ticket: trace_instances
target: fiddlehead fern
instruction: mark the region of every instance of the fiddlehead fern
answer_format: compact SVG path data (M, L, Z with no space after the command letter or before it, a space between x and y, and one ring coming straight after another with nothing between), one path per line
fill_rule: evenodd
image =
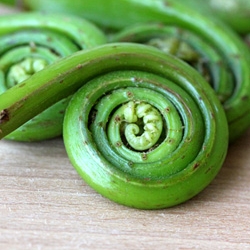
M4 92L15 85L20 84L26 79L35 73L43 69L48 65L79 50L90 48L105 42L106 40L102 32L89 22L79 18L52 14L26 13L14 14L16 15L0 16L0 94ZM68 100L62 100L61 102L54 105L6 137L8 139L30 141L46 139L60 135L62 131L62 124L64 115L64 111L67 105Z
M109 199L128 206L146 209L156 209L172 206L188 200L207 186L217 174L224 160L227 151L228 133L228 125L224 111L213 90L199 73L183 62L152 47L143 45L126 43L119 43L100 46L93 49L78 52L47 67L24 81L25 101L17 85L10 89L0 96L0 108L1 112L0 127L2 137L30 118L57 101L70 95L79 89L73 96L66 111L63 131L64 141L68 155L73 165L86 182L96 190ZM138 134L126 130L130 125L135 123L139 128ZM41 101L44 105L38 105Z
M223 104L234 92L233 76L228 68L227 64L214 47L209 44L209 42L202 39L195 34L187 30L172 26L160 24L139 24L127 27L119 32L115 33L110 39L111 42L134 42L147 44L158 48L165 53L169 53L174 55L187 62L199 71L215 90L219 99Z

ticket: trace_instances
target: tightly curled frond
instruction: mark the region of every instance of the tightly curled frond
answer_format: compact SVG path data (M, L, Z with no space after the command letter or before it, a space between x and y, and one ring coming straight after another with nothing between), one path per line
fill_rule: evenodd
M4 92L15 85L20 84L26 79L35 73L43 69L48 65L63 57L69 56L73 53L83 49L90 48L105 43L106 39L101 31L89 22L79 18L57 14L42 14L29 12L31 13L22 13L0 17L0 94ZM62 125L65 109L69 100L64 100L56 104L21 127L5 138L9 139L27 141L39 140L46 139L60 135L62 131Z
M111 42L132 42L148 44L159 49L164 53L170 53L185 61L192 66L197 69L216 91L218 97L222 103L226 102L232 95L234 90L234 78L228 67L228 66L223 57L208 41L185 29L182 29L175 26L160 24L139 24L127 27L119 32L115 33L110 39Z
M98 63L105 62L100 73L91 80L86 83L72 98L66 111L64 125L64 141L70 160L84 180L91 186L103 195L121 204L144 209L154 209L172 206L188 200L203 189L214 177L220 168L226 153L228 137L227 128L227 122L224 111L213 91L202 77L189 66L170 56L165 56L159 51L151 47L133 44L110 44L102 47L108 53L97 59Z

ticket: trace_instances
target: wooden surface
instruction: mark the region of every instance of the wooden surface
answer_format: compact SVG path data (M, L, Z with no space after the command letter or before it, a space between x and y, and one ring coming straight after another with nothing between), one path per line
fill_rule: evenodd
M226 161L216 179L201 193L191 200L181 205L168 209L153 211L145 211L128 208L114 203L102 197L85 184L70 164L61 138L37 143L22 143L0 140L0 250L72 249L128 249L210 249L241 250L250 249L250 129L243 137L230 147Z

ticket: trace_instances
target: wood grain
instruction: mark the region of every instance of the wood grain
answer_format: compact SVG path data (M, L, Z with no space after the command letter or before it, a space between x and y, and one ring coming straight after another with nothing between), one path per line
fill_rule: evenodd
M128 208L114 203L102 197L85 184L72 167L67 157L61 137L48 141L33 143L22 143L0 140L0 249L116 249L118 245L120 249L250 249L250 232L249 228L250 212L250 156L250 130L246 135L230 147L226 161L216 179L201 193L191 200L181 205L168 209L153 211L144 211Z
M32 143L21 143L2 140L0 146L0 250L72 249L160 249L209 249L241 250L250 249L250 129L246 134L230 147L226 161L216 179L202 192L191 200L183 204L172 208L154 211L145 211L128 208L114 203L104 198L88 187L78 175L68 160L61 137L47 141ZM6 10L0 7L2 14Z

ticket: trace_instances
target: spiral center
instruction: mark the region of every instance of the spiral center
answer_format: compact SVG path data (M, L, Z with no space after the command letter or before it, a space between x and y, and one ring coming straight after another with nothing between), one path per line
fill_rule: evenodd
M49 63L45 60L40 58L36 58L31 57L27 58L26 58L20 62L10 67L8 75L8 86L9 88L25 80L35 73L41 70L47 66L48 64Z
M184 42L177 38L173 37L166 37L164 38L153 38L148 41L147 44L155 47L166 53L169 53L176 56L181 59L186 61L187 62L195 62L199 60L199 55L190 45L185 42Z
M162 132L163 127L163 123L161 115L158 110L148 103L142 102L130 101L121 107L121 113L125 123L124 133L126 140L131 147L136 150L146 150L150 148L156 144L159 139Z

